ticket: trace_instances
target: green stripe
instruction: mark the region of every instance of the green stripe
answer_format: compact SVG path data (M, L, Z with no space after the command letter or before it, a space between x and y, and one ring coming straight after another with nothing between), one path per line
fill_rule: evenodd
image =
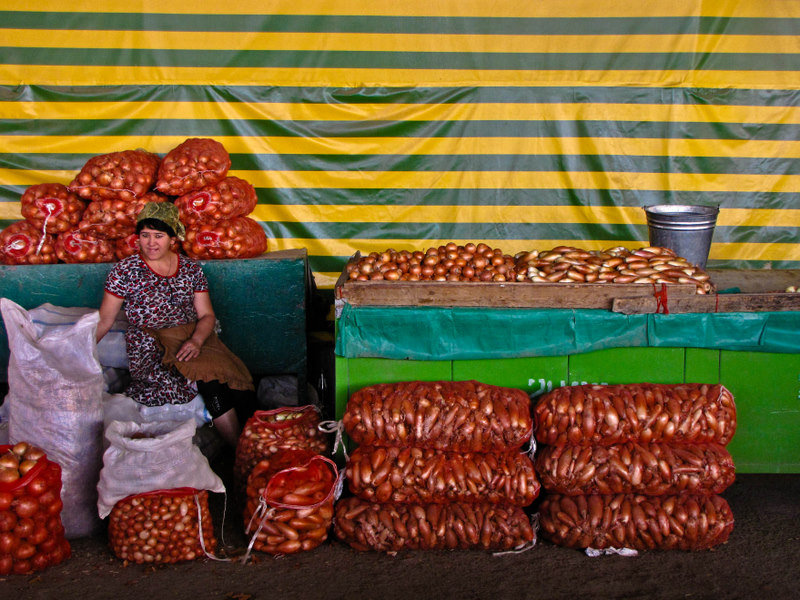
M648 71L681 70L800 71L800 54L745 53L557 53L484 53L349 51L217 50L53 48L0 47L0 53L4 64L34 65L115 66L138 66L232 68L326 68L502 70L644 70Z
M524 138L550 137L589 138L605 137L625 139L650 138L664 139L775 140L795 141L800 138L800 124L771 124L743 123L602 121L582 120L528 121L505 120L501 121L466 120L448 121L281 121L259 120L127 119L111 120L87 119L45 119L17 120L10 119L0 121L0 135L71 136L87 135L130 136L203 136L207 137L228 136L270 136L311 138L352 137L483 138L501 137Z
M587 104L608 103L671 105L770 106L800 106L800 90L773 90L624 87L528 87L416 88L359 88L231 86L152 86L99 86L79 87L43 86L0 86L0 101L57 102L105 102L146 101L247 103L294 102L332 104L401 104L500 103L583 103Z
M798 19L718 17L649 17L567 18L390 16L340 15L268 15L105 13L25 12L3 11L0 15L0 23L9 28L44 29L160 31L197 31L201 32L230 31L349 33L380 33L441 34L445 32L457 32L461 34L515 35L654 35L686 33L744 35L795 35L800 28Z

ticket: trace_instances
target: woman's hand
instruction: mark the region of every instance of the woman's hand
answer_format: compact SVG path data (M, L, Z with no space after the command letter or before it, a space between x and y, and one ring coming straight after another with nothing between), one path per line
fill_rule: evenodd
M187 361L195 358L199 356L201 344L199 344L191 338L183 343L176 354L176 358L180 361Z

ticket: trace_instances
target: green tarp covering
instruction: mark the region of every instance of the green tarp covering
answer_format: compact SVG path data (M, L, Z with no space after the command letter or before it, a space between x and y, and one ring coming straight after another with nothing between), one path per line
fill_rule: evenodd
M433 360L458 360L569 355L617 347L686 347L781 353L800 352L800 312L714 313L625 315L602 310L574 309L497 309L453 307L357 307L345 304L337 324L336 355L348 358L380 357L394 359Z

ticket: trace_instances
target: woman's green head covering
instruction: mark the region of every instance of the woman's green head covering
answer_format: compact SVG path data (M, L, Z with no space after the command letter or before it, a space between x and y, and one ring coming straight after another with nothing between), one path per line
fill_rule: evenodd
M178 209L172 202L150 202L146 203L137 216L137 223L146 219L153 219L161 221L170 227L175 233L178 239L183 241L185 236L185 229L179 218L179 213Z

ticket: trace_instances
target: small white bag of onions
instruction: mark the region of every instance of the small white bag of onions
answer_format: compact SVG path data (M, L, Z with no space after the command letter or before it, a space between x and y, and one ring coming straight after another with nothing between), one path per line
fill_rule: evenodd
M27 221L23 220L13 223L0 233L0 263L9 265L40 264L56 264L58 260L55 250L54 237L48 234L42 235L42 231Z
M58 234L73 228L79 223L86 208L86 203L64 185L57 183L44 183L29 187L21 197L21 215L36 228L50 234Z
M92 157L68 186L71 191L88 201L98 201L107 199L129 201L142 197L151 189L156 179L160 161L157 155L141 149L120 151Z
M58 464L49 460L41 449L26 442L19 442L13 446L5 445L0 446L0 575L31 573L59 563L70 556L71 551L61 519L63 504L61 497L61 469Z
M181 196L191 191L219 182L226 176L231 164L230 156L222 144L212 139L204 138L191 138L186 140L167 154L164 158L160 166L155 186L158 191L171 196Z
M110 548L119 559L135 563L169 564L213 555L217 545L208 504L208 491L188 488L177 488L166 490L157 490L128 497L117 502L111 512L109 518L108 531Z

